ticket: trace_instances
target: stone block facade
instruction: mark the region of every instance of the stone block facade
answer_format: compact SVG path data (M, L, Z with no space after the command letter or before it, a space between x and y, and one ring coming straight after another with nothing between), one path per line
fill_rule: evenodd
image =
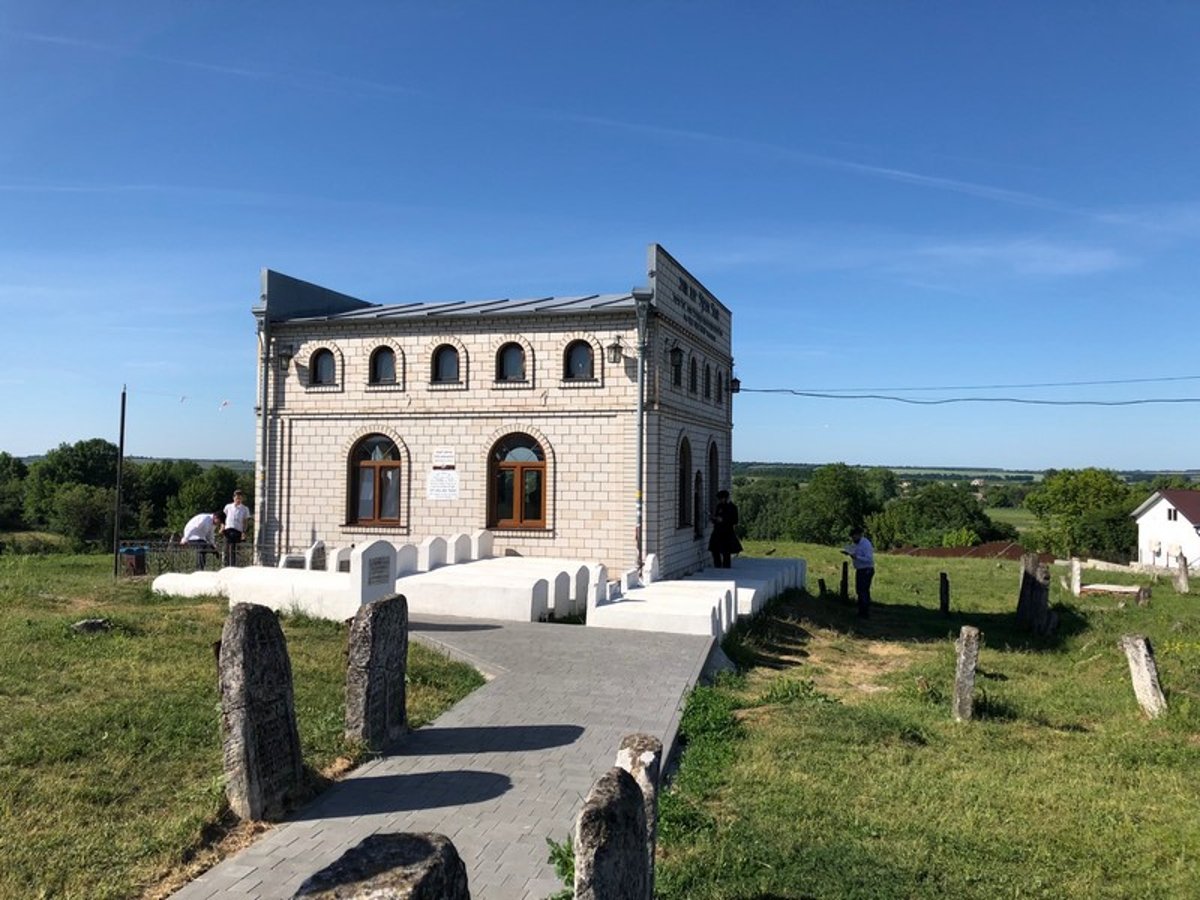
M495 538L495 553L597 559L616 572L636 566L638 304L632 294L473 303L374 305L266 271L261 305L254 310L259 322L258 554L264 563L319 540L334 548L381 538L399 543L488 529ZM694 570L707 561L707 515L731 471L730 313L657 244L648 254L651 295L645 335L643 553L658 553L665 577ZM493 453L513 435L523 435L542 459L526 466L530 451L516 447L513 473L540 486L529 503L533 526L504 523L497 509L499 467ZM438 378L437 359L446 347L457 357L457 379ZM364 524L363 510L386 489L389 504ZM519 378L501 370L505 352L524 360ZM590 350L591 378L569 368ZM365 457L370 446L388 447L381 464ZM380 379L376 354L395 361ZM613 346L620 346L620 361L608 359ZM515 487L514 505L524 497Z

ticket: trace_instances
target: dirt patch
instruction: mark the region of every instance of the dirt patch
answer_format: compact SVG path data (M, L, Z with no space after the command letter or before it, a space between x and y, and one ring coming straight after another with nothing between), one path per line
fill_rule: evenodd
M848 701L863 696L890 690L888 686L878 683L884 678L911 665L916 651L906 645L877 641L858 641L849 647L842 642L824 644L818 641L809 646L809 661L824 670L813 678L819 688L824 692Z
M1027 551L1019 543L1004 541L996 541L970 547L952 548L943 547L923 548L901 548L887 551L892 554L921 557L946 558L981 558L1019 561ZM1039 562L1049 564L1054 561L1054 554L1044 553L1039 555Z

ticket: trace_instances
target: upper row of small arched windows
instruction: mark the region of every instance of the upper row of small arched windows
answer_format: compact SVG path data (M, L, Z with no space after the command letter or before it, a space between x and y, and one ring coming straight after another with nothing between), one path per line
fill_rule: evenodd
M574 340L564 349L562 379L570 381L595 381L594 348L587 340ZM689 393L702 393L704 399L715 399L718 403L723 401L726 385L724 373L705 362L702 374L699 362L693 357L688 362L687 380ZM495 378L497 382L520 383L528 381L525 348L517 342L507 342L496 351ZM449 344L441 344L435 349L431 357L430 382L436 384L462 384L459 348ZM373 385L397 384L396 353L390 346L379 346L372 352L369 364L369 383ZM337 385L337 360L329 348L317 348L309 359L309 384L313 386ZM673 350L668 353L672 386L682 388L684 379L683 351Z
M593 346L585 340L575 340L566 347L563 358L563 380L595 381ZM500 347L496 355L495 368L495 380L499 382L527 382L526 355L525 349L520 343L510 342ZM458 384L462 382L459 349L451 344L442 344L435 349L431 357L430 382L437 384ZM369 383L380 385L395 384L397 380L396 353L390 346L380 346L372 352L369 364ZM313 352L309 360L309 385L333 385L337 383L337 363L333 352L327 348L319 348Z

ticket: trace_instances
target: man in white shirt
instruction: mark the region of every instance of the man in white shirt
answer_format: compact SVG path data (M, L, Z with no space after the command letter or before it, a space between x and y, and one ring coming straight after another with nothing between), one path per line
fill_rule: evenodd
M865 536L862 527L854 527L851 532L851 543L840 552L850 556L855 570L855 583L858 606L858 617L863 618L869 617L871 599L870 590L875 571L873 545Z
M243 541L250 515L249 508L244 503L244 493L240 490L235 490L232 502L223 507L226 524L222 532L225 539L224 562L226 566L237 566L237 546Z
M202 513L192 517L185 526L180 543L196 549L196 569L206 569L206 560L208 552L215 552L215 534L224 523L226 518L223 512Z

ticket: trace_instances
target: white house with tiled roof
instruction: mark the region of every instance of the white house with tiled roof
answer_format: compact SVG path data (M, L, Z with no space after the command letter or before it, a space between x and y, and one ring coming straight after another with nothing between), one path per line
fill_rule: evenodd
M259 334L257 479L258 557L267 565L318 540L333 548L381 538L400 544L488 529L497 554L595 559L616 573L636 567L650 552L657 555L663 578L695 571L707 561L707 519L717 491L729 485L732 421L731 313L690 273L657 244L650 245L644 287L623 293L525 299L377 304L264 269L260 304L254 309Z
M1178 568L1178 559L1181 555L1187 559L1190 570L1200 570L1200 491L1174 489L1155 492L1132 513L1138 528L1138 562L1143 565L1170 568Z

